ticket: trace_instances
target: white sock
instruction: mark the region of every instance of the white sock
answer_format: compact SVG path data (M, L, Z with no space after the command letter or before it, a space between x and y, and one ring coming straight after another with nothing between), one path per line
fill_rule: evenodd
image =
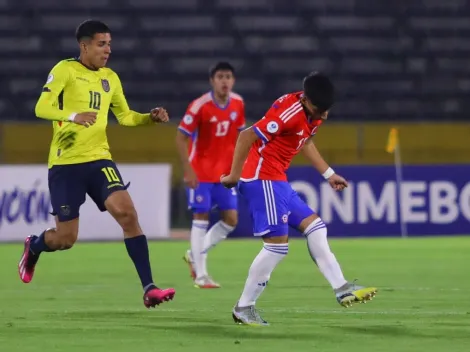
M327 228L321 218L318 218L310 224L305 231L304 234L307 239L307 243L310 254L312 258L316 263L320 271L331 285L333 289L339 288L347 283L344 277L340 266L335 256L330 249L327 238Z
M271 274L275 268L288 253L288 243L282 244L271 244L265 243L263 248L254 260L249 270L249 272L241 298L239 299L238 306L243 307L254 305L261 294L264 290L270 278Z
M213 225L207 233L204 239L204 248L201 255L203 256L201 270L201 275L208 275L207 270L207 255L208 251L214 247L228 236L228 234L234 230L234 227L231 226L222 221L218 221L217 223Z
M227 224L221 220L211 227L207 234L205 238L204 244L204 248L203 252L206 253L212 248L227 237L229 233L235 229L234 227Z
M191 246L191 252L194 263L194 267L196 272L197 279L202 276L201 272L201 268L204 266L202 253L204 244L204 240L209 222L205 220L193 220L192 224L191 233L191 240L190 238Z

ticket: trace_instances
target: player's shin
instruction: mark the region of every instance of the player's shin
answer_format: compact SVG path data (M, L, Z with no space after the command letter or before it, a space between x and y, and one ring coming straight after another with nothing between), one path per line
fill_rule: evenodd
M304 232L304 234L307 240L307 245L311 256L324 276L331 285L333 289L337 289L348 283L345 279L340 266L335 256L330 249L327 238L327 228L321 218L317 218L308 225Z
M208 232L204 239L204 246L203 253L206 253L214 247L220 242L224 240L235 228L229 225L222 220L214 224Z
M266 287L270 278L271 274L276 267L288 253L288 243L265 243L262 249L251 265L242 295L238 303L238 307L244 307L253 306Z
M197 278L198 278L208 274L203 272L204 266L204 257L203 253L204 247L204 241L209 223L209 221L205 220L193 220L192 225L190 238L191 244L191 252L194 263L194 270L195 268Z
M142 235L134 237L126 238L124 240L127 250L129 256L134 264L142 284L144 291L147 291L151 288L155 287L153 281L150 263L148 245L146 236L142 234Z
M200 269L202 275L207 275L207 253L220 242L227 238L228 234L234 230L234 227L227 224L221 220L212 226L205 236L204 239L204 243L202 253L202 261L201 259L202 266Z

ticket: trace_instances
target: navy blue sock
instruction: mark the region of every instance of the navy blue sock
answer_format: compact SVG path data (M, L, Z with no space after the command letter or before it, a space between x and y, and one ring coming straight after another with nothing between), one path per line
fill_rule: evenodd
M136 237L124 239L127 251L135 266L142 284L144 291L148 291L148 289L156 287L154 286L153 281L149 257L149 252L147 240L145 235L141 235Z
M30 251L36 255L38 255L42 252L54 252L55 250L49 248L45 242L45 234L45 230L41 235L32 240L30 244Z

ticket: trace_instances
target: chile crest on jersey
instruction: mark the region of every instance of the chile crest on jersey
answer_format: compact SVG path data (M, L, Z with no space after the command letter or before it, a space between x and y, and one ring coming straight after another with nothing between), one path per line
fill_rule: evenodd
M238 115L236 111L234 111L230 113L230 117L231 121L235 121L237 119Z

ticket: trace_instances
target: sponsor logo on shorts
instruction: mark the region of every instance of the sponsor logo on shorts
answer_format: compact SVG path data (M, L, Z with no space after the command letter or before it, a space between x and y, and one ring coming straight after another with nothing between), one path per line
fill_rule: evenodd
M199 195L197 197L196 195L196 200L199 204L200 203L203 201L203 196Z
M64 206L60 206L60 211L61 215L67 216L70 215L71 209L70 211L70 206L66 205L62 205Z
M287 223L288 221L288 215L286 214L285 213L282 217L282 219L283 223Z

